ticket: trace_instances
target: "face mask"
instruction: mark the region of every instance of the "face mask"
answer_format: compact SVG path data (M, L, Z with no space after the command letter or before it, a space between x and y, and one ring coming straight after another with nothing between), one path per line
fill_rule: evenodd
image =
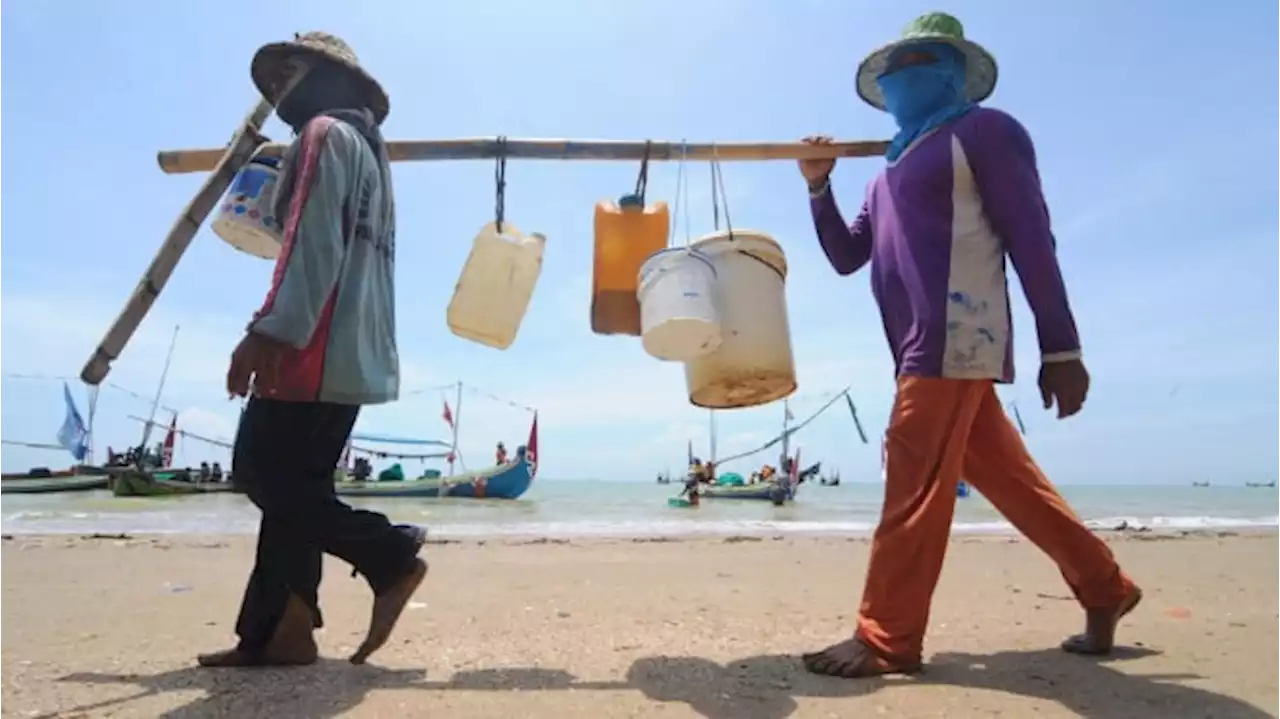
M940 110L957 102L958 96L954 69L941 61L933 64L908 66L880 77L877 81L885 100L886 108L901 128L906 128L923 122Z

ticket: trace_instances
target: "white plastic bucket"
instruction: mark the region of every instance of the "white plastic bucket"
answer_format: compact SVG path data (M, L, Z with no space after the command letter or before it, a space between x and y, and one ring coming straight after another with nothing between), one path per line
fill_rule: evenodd
M716 270L715 299L723 341L715 351L686 363L686 379L690 402L698 407L726 409L760 406L792 394L797 386L785 296L786 258L779 244L764 233L748 230L711 233L691 246L710 258Z
M716 273L712 260L704 253L687 248L673 248L654 253L640 268L637 296L641 309L641 328L642 346L649 355L664 361L687 362L717 350L722 342L720 321L714 297Z
M215 234L235 248L260 258L274 259L280 254L282 218L274 217L273 201L278 177L278 162L277 158L253 157L236 175L211 225Z

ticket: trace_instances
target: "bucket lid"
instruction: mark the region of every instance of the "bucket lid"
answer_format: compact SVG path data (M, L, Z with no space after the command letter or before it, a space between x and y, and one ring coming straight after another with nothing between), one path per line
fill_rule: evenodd
M779 243L766 233L754 230L736 230L715 232L705 235L693 243L690 247L712 256L731 251L739 251L749 255L773 268L785 279L788 269L785 254Z

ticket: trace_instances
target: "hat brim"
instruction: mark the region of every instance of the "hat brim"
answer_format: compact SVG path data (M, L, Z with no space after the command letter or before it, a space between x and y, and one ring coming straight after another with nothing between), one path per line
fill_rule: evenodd
M963 53L966 59L966 72L965 95L969 102L980 102L988 98L994 91L998 75L998 66L993 56L979 44L966 39L958 39L950 35L932 34L920 34L888 44L872 52L859 65L856 78L857 92L864 101L880 110L886 110L884 98L876 79L887 70L889 56L898 48L908 45L930 42L941 42L949 44Z
M389 113L389 97L380 83L361 67L344 58L313 47L293 42L278 42L264 45L255 53L251 65L251 76L260 93L274 105L278 104L280 93L284 90L293 71L292 61L298 58L325 59L345 67L365 86L369 107L377 124L381 125Z

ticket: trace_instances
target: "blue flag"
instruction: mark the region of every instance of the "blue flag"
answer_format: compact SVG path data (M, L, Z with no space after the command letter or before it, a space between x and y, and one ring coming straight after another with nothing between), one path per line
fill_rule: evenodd
M57 434L58 443L71 453L76 461L82 461L88 453L87 438L88 433L84 421L76 407L71 392L64 381L64 397L66 408L66 415L63 423Z

